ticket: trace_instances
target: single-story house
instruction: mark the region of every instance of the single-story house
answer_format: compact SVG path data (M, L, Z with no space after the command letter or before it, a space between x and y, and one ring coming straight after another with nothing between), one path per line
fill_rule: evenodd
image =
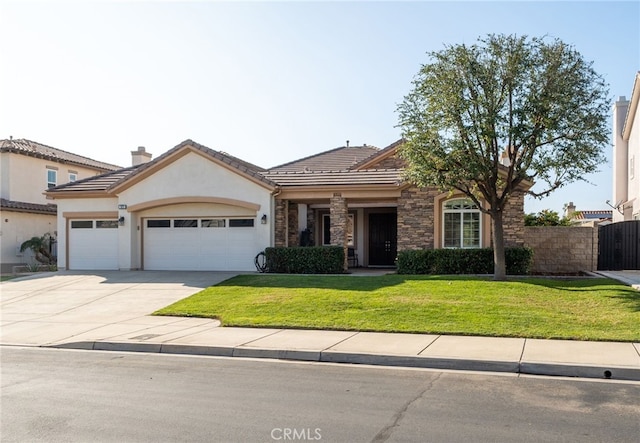
M268 246L340 245L357 257L360 266L393 266L398 250L455 247L487 247L491 245L490 219L464 196L440 191L434 188L419 189L402 179L403 161L396 155L402 140L382 149L369 146L344 146L269 169L265 169L187 139L157 158L141 164L49 189L47 193L58 205L58 268L63 269L225 270L254 271L254 257ZM514 194L504 215L506 245L523 245L524 190Z

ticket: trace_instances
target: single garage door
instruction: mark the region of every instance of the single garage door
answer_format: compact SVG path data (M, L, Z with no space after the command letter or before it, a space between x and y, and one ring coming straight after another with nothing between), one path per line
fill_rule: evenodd
M203 218L156 218L144 220L144 270L221 270L248 271L255 270L254 259L257 253L264 249L258 243L255 218Z
M118 270L118 222L115 220L70 220L69 239L69 247L68 268L72 270Z

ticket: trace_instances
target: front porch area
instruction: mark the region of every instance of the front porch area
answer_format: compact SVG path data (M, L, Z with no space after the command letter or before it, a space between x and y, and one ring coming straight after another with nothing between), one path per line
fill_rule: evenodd
M275 233L274 244L278 247L313 246L342 246L345 251L345 269L364 268L394 268L397 251L397 199L391 199L384 201L366 201L346 198L340 193L335 193L327 200L300 200L278 199L275 206Z

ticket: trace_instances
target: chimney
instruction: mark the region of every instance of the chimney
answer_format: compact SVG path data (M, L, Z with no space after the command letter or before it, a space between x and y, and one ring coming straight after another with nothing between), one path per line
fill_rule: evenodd
M570 219L571 219L576 211L576 207L573 202L569 202L566 206L565 204L565 212L564 217Z
M135 166L146 163L150 161L152 157L152 154L146 152L144 147L143 146L139 146L137 150L138 151L131 151L132 157L132 166Z

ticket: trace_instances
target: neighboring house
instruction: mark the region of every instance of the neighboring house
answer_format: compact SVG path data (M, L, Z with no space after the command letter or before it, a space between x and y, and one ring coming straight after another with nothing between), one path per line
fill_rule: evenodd
M580 210L579 212L573 202L566 205L565 210L564 217L570 220L572 225L588 227L594 227L608 224L612 222L612 210Z
M398 250L452 247L487 247L491 245L490 220L463 196L430 189L419 189L402 180L403 162L396 157L401 140L381 150L370 146L338 148L267 170L187 140L152 161L49 189L47 195L58 203L58 264L60 269L233 270L254 271L254 257L268 246L335 245L353 249L363 266L393 266ZM504 216L506 244L510 246L523 245L523 190L513 194Z
M45 197L44 191L61 184L86 178L112 170L120 169L119 166L108 164L28 140L11 138L0 141L0 188L1 194L0 207L2 223L0 234L1 241L0 272L11 272L14 266L31 262L30 252L20 252L20 247L23 242L35 236L41 236L47 233L54 234L57 230L56 205Z
M640 71L636 74L630 102L623 96L614 104L613 118L613 201L609 202L614 208L613 215L613 222L632 220L640 220L640 168L640 112L637 112L640 99Z

